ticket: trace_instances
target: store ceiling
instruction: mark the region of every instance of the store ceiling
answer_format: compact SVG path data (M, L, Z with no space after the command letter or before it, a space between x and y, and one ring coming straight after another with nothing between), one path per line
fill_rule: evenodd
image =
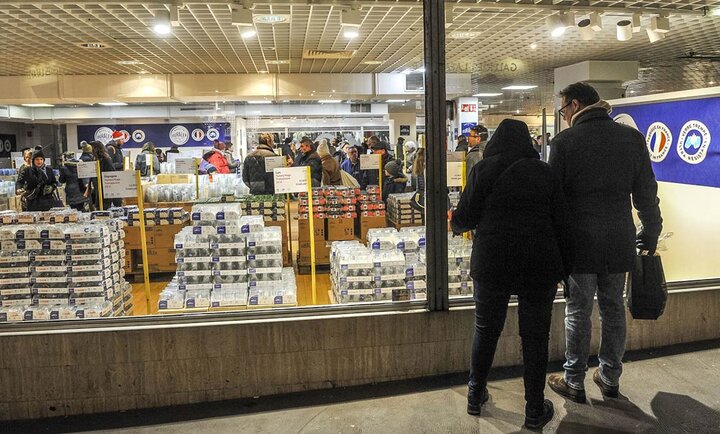
M115 3L58 3L48 2L18 3L0 2L0 75L67 74L186 73L350 73L397 72L421 67L423 51L423 18L420 3L412 0L359 2L363 19L358 38L351 41L344 38L340 18L342 6L321 1L309 4L287 0L268 4L255 4L254 14L282 14L290 16L290 22L281 24L257 24L257 37L244 40L232 24L229 4L186 4L180 11L180 24L170 36L159 37L150 29L154 13L167 8L158 1ZM518 0L488 2L452 2L454 22L448 27L446 51L448 72L472 72L474 88L480 92L501 92L500 88L510 84L532 84L540 86L533 91L505 93L500 97L486 100L499 111L536 112L540 106L549 106L552 99L553 68L586 60L638 60L642 69L639 79L628 83L629 93L635 95L707 86L720 81L720 16L701 16L702 9L720 7L720 1L689 0L573 2L552 0ZM670 14L671 30L664 40L651 44L645 32L635 33L631 41L621 42L615 39L615 22L629 17L620 8L665 8ZM603 31L597 33L594 41L581 41L577 29L570 29L562 38L553 39L544 21L555 9L574 6L577 20L587 14L587 4L603 12ZM355 51L350 60L312 60L302 58L307 49ZM80 43L99 42L109 47L104 49L79 48ZM119 65L120 60L142 62L135 65ZM650 19L647 14L641 21L644 27ZM694 57L679 59L691 52L697 53ZM366 61L380 61L380 65L368 65ZM285 64L271 64L278 61L290 61Z

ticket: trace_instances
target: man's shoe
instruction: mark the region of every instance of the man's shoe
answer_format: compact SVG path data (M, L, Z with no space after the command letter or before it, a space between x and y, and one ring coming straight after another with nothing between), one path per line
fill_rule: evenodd
M600 389L603 395L603 396L611 398L618 398L619 394L619 386L612 386L608 385L603 381L598 367L594 372L593 376L593 380Z
M554 407L551 401L545 398L543 408L543 413L536 417L532 417L526 415L524 424L526 428L535 430L542 428L553 418L554 414Z
M571 387L565 382L563 374L551 374L548 379L548 384L551 389L560 395L577 403L586 403L586 398L585 391L583 390L575 389Z
M484 404L489 400L489 394L487 388L484 388L482 395L479 400L474 397L472 393L468 393L468 397L467 412L469 415L478 416L481 414L481 409Z

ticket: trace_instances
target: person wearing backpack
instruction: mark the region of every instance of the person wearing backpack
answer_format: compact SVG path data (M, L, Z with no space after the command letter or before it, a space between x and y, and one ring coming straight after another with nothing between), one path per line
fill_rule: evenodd
M146 177L151 175L150 170L150 164L148 164L148 159L152 160L152 175L156 175L160 173L160 162L157 156L155 146L153 142L147 142L143 147L141 153L136 156L135 170L139 170L141 172L141 176Z
M504 326L511 295L518 295L519 330L522 343L525 395L525 426L530 429L540 429L552 419L554 412L552 402L543 398L548 358L548 345L553 301L557 291L557 284L568 276L572 266L566 204L561 183L548 164L540 161L538 153L534 151L527 125L517 120L505 119L500 124L486 148L482 159L471 171L470 182L461 196L457 209L452 213L451 225L454 236L475 229L470 268L475 306L475 331L472 347L467 413L480 416L482 405L489 399L487 381L499 338Z

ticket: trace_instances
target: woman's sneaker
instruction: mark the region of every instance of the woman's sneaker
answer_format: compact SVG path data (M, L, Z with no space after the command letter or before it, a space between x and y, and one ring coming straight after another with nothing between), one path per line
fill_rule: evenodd
M554 414L554 407L551 401L545 398L543 405L543 412L541 415L535 416L526 415L525 420L524 426L529 429L539 429L543 427L553 418Z
M479 416L481 413L481 409L483 405L489 400L489 394L487 388L484 388L481 396L478 397L471 391L468 392L468 396L467 413L470 415Z

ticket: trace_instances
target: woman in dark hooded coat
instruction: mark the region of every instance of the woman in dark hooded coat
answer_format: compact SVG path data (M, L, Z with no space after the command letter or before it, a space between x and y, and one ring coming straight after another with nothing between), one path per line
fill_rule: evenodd
M506 119L501 123L484 151L483 160L471 170L469 182L452 217L452 232L458 234L474 229L476 233L471 258L471 275L473 279L476 317L472 352L468 399L468 413L478 415L488 398L487 378L506 318L508 301L512 295L517 295L519 303L519 324L523 355L526 408L525 426L532 429L542 427L552 418L554 412L551 401L544 399L545 376L547 367L549 331L553 301L557 290L557 284L570 274L571 264L565 200L560 182L547 164L541 161L533 148L527 125L521 121Z

